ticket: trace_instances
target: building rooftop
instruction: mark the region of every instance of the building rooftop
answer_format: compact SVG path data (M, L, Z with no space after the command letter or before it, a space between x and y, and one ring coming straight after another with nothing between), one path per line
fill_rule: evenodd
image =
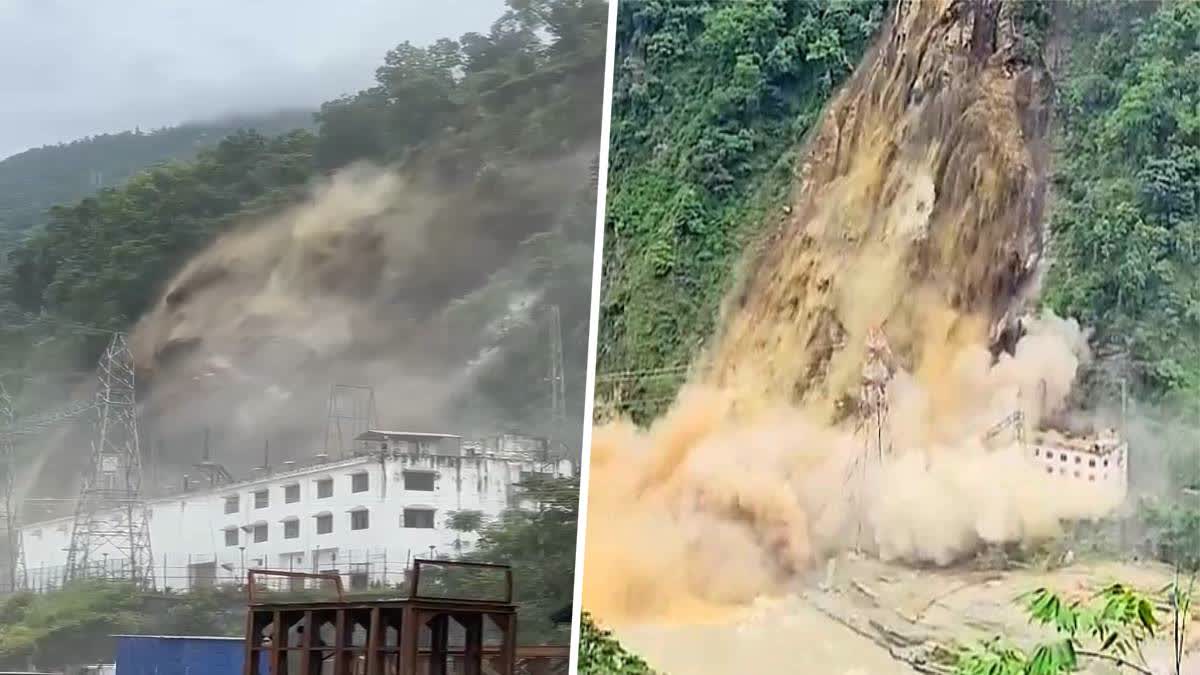
M1049 445L1061 448L1098 455L1105 455L1121 447L1123 443L1114 430L1107 430L1095 435L1077 435L1055 430L1042 430L1035 432L1034 437L1035 442L1042 445Z
M461 439L461 436L450 434L419 432L379 430L368 430L355 438L354 440L363 441L376 441L396 439L407 440L427 440L450 439Z

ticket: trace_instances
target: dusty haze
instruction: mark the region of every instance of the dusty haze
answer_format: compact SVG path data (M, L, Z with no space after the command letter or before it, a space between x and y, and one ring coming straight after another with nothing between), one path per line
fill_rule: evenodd
M321 449L330 383L374 385L381 426L490 432L520 420L503 420L474 389L478 375L502 364L513 345L494 325L535 323L543 289L534 278L500 286L493 277L513 263L518 248L531 236L560 228L569 208L562 198L588 184L586 155L547 164L507 167L494 183L444 187L367 165L348 168L317 187L307 201L265 221L250 223L223 237L193 259L168 284L159 302L138 324L131 338L137 364L149 387L144 400L147 437L194 448L203 428L212 426L225 461L245 465L248 459L258 460L265 439L278 446L277 458L311 454ZM538 396L525 380L514 379L513 395ZM493 297L471 303L471 294L494 287ZM514 340L546 339L537 331Z
M141 439L151 491L177 490L184 473L194 474L207 436L212 458L241 476L264 461L307 460L325 449L336 456L340 449L325 441L330 388L333 383L374 387L378 426L482 436L506 431L552 436L549 411L547 308L552 304L561 307L567 394L566 451L576 450L582 422L584 341L576 337L586 330L594 224L594 143L577 153L550 161L493 163L482 175L452 184L415 169L401 171L365 165L349 167L314 185L307 199L270 217L245 221L194 256L165 286L158 301L137 324L130 339L138 371ZM80 474L85 468L92 416L83 424L47 439L41 452L47 459L31 468L22 484L36 494L68 494L75 486L60 476ZM77 396L92 395L91 382Z
M741 283L728 298L718 333L672 409L647 431L620 422L596 428L593 441L583 605L603 621L697 619L784 589L836 552L858 545L886 559L945 565L973 552L983 543L1029 543L1057 535L1059 519L1101 515L1115 504L1112 495L1066 491L1029 466L1011 441L986 449L980 439L988 429L1019 407L1030 427L1061 412L1087 354L1085 334L1075 323L1050 316L1028 318L1021 330L1012 330L1036 292L1043 234L1044 153L1050 86L1039 59L1025 48L1012 1L898 3L872 52L824 114L801 158L789 217L745 256ZM850 418L857 392L868 329L881 325L900 366L889 390L891 457L850 481L850 465L866 446Z

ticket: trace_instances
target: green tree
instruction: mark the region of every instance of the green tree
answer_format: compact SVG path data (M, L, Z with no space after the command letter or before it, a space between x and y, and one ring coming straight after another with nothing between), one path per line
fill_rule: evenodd
M184 261L235 225L275 214L302 199L314 178L357 161L382 162L429 187L462 193L471 210L442 213L431 242L451 252L427 282L451 299L469 294L494 277L516 290L521 283L546 284L545 302L561 306L568 382L583 383L589 312L579 300L589 286L596 183L581 182L576 191L545 187L546 175L524 170L531 160L570 158L596 148L600 124L607 4L601 0L512 1L487 34L469 34L421 48L405 42L388 53L372 87L321 106L314 134L303 130L274 136L248 131L233 134L190 159L148 168L120 184L48 210L45 224L34 229L5 256L9 264L0 269L0 313L7 319L0 328L0 368L90 369L105 345L104 330L127 330L158 297L163 285ZM514 332L512 357L484 375L478 395L492 408L520 423L543 418L548 403L537 396L512 396L514 382L531 391L544 391L544 325L540 323ZM487 243L491 268L456 244L463 239ZM569 388L572 418L583 415L583 388ZM497 294L480 293L464 303L495 301ZM548 254L558 265L542 264Z
M112 651L111 634L139 631L145 624L141 598L133 588L127 585L96 581L73 584L59 591L34 595L20 594L8 597L0 607L0 662L14 668L26 668L30 663L42 668L58 668L81 661L105 659Z
M1110 394L1116 380L1126 379L1139 397L1154 400L1198 400L1200 386L1200 204L1200 2L1185 0L1159 3L1084 3L1066 7L1062 19L1064 31L1077 31L1063 76L1057 113L1062 128L1056 153L1055 202L1050 222L1053 257L1044 294L1046 303L1059 313L1074 316L1097 331L1092 342L1102 356L1089 383L1102 394Z
M597 369L603 372L657 372L635 380L601 380L596 395L643 422L655 416L678 387L678 366L688 363L711 331L742 249L785 195L791 180L790 151L798 145L836 86L846 78L865 49L883 15L885 1L839 2L756 0L739 3L671 0L628 0L618 12L607 206Z
M1021 601L1032 623L1051 628L1058 634L1057 640L1041 643L1026 651L999 637L970 646L961 651L955 669L956 675L1060 675L1080 671L1086 660L1104 661L1130 672L1152 675L1143 653L1143 644L1156 636L1163 623L1153 599L1122 584L1112 584L1085 601L1070 601L1042 587L1022 597ZM1178 579L1164 591L1171 605L1172 638L1176 653L1175 674L1180 672L1180 663L1190 609L1190 600L1193 583L1181 584Z
M130 131L92 136L67 143L32 149L7 158L0 158L0 248L6 249L18 243L23 234L47 221L47 210L51 205L75 202L103 187L118 187L134 175L152 166L173 161L187 161L239 130L253 130L270 137L299 128L312 129L315 125L311 110L297 110L262 115L240 116L211 122L191 123L149 131Z
M610 632L597 626L586 612L581 616L581 628L579 646L578 666L580 675L653 675L654 671L641 658L626 651Z
M565 642L569 637L563 629L555 626L550 617L573 598L575 549L578 517L578 478L529 478L515 486L519 503L504 512L500 518L482 528L477 548L463 557L468 560L511 565L515 580L515 598L521 612L519 623L522 643Z
M455 544L456 550L461 551L462 547L461 535L479 531L484 526L484 518L483 513L477 510L463 510L450 512L447 517L446 526L457 533Z

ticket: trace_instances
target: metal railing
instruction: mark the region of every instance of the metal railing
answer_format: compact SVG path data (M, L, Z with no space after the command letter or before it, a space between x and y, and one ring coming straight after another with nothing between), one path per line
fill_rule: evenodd
M340 577L348 593L396 588L408 582L413 569L413 558L374 550L352 549L338 549L336 561L322 561L314 569L311 553L305 557L305 564L279 564L259 557L231 562L222 560L215 555L161 555L153 557L152 590L163 592L185 592L218 588L242 588L251 569L268 569L286 572L330 574ZM42 565L29 560L24 576L14 589L6 575L0 575L0 595L16 591L47 592L62 588L67 569L65 565ZM82 577L115 581L131 580L135 576L128 560L110 557L90 561ZM311 590L326 582L284 575L289 578L259 580L276 590Z

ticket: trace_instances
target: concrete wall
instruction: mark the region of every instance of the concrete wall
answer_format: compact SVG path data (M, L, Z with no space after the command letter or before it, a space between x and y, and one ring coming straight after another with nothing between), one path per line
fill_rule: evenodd
M526 471L567 477L574 471L570 461L536 462L488 457L398 455L385 458L363 457L322 464L228 486L185 493L149 502L150 528L156 587L180 589L202 584L240 582L247 566L314 571L338 569L350 584L351 570L368 575L368 583L394 583L403 579L403 570L409 558L456 553L456 540L469 547L475 536L457 533L445 526L451 511L479 510L490 520L517 503L514 486ZM31 588L38 589L61 581L71 535L71 518L26 525L21 531ZM121 553L110 546L107 564L119 576ZM405 527L405 511L431 513L433 527L411 527L428 524L429 516L414 515ZM318 494L320 481L332 481L332 494L323 497ZM318 522L327 517L333 531L318 534ZM355 491L355 476L365 475L366 490ZM236 511L226 514L226 498L236 498ZM288 486L299 492L294 503L286 500ZM256 494L266 491L266 504L256 503ZM363 529L352 529L356 519L368 521ZM104 565L103 555L91 558L94 565ZM265 541L258 541L265 527Z
M1095 484L1100 488L1115 489L1123 497L1127 491L1128 475L1127 444L1114 445L1111 450L1102 454L1087 452L1066 446L1044 443L1033 443L1027 449L1028 459L1047 473L1065 481L1081 481Z

